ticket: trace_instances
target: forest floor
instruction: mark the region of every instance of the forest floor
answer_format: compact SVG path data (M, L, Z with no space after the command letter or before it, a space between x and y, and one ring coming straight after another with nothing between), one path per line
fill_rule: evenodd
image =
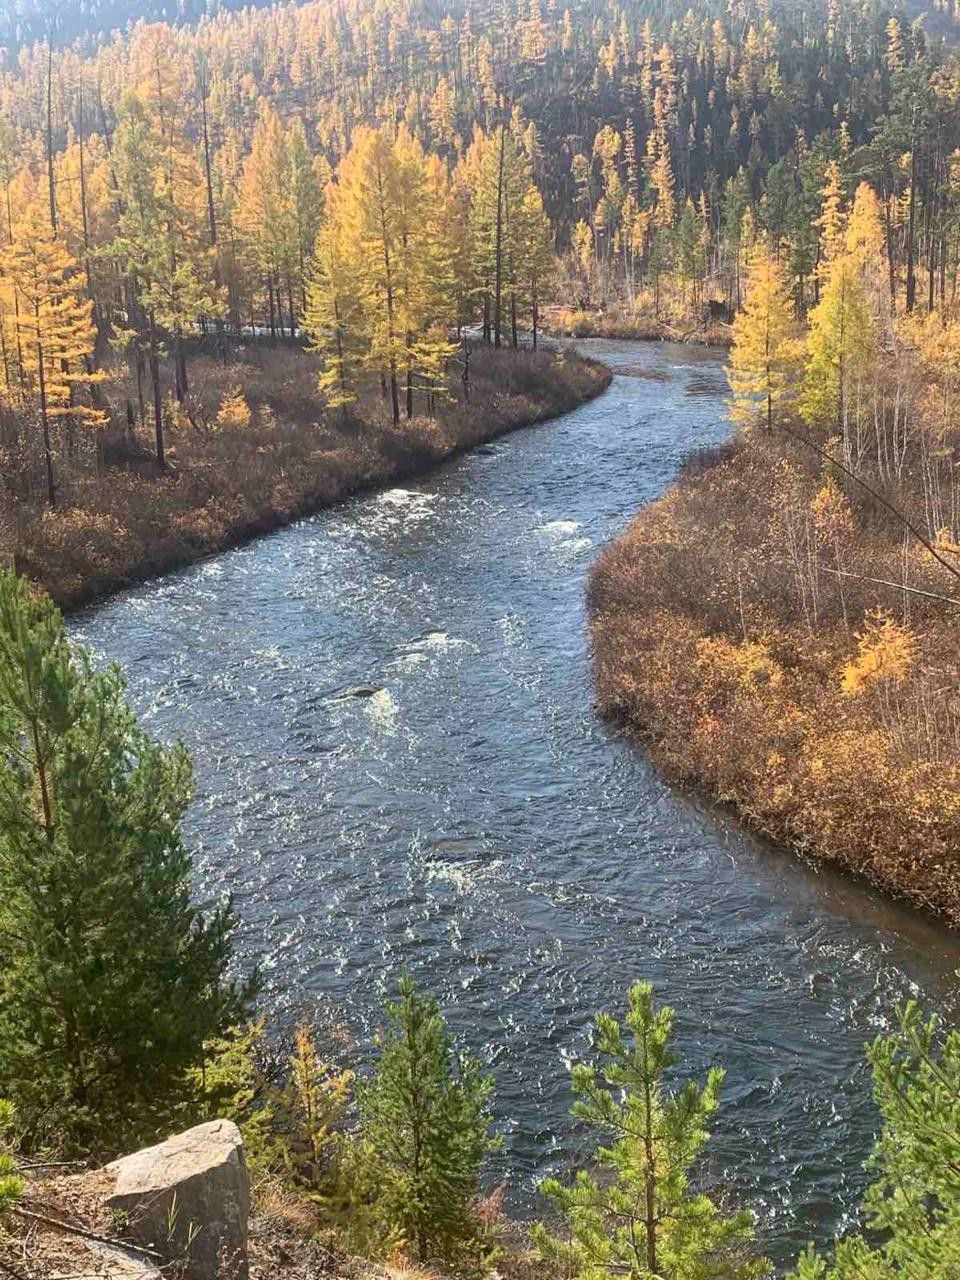
M750 826L808 857L833 861L959 925L960 913L960 602L953 577L878 503L795 441L775 432L752 434L690 460L676 484L663 498L645 509L594 565L589 588L599 710L641 737L670 779L700 787L734 807Z
M160 1280L181 1275L183 1269L178 1262L165 1264L123 1241L123 1225L103 1203L115 1181L102 1170L95 1169L58 1177L28 1176L25 1193L5 1219L0 1237L0 1273L12 1280ZM253 1187L253 1213L249 1222L249 1280L437 1280L452 1273L420 1266L398 1252L388 1261L374 1261L344 1253L333 1232L316 1232L316 1205L300 1194L282 1189L269 1179ZM498 1216L493 1226L498 1246L497 1274L504 1280L556 1280L556 1272L538 1260L531 1247L528 1232L517 1224Z
M44 587L61 608L77 607L133 583L260 535L360 491L396 482L425 472L454 454L511 430L562 414L606 388L611 376L604 366L569 352L471 348L469 395L456 368L451 371L448 395L438 399L435 417L415 416L394 428L379 385L366 387L346 415L326 408L316 390L317 360L303 350L251 344L227 364L208 355L191 360L190 418L171 407L166 468L160 471L151 457L152 431L149 421L135 424L132 434L107 434L96 448L86 439L63 439L57 446L58 505L47 509L36 449L20 445L21 462L7 439L0 448L6 489L0 491L0 547L21 572ZM137 399L134 387L117 380L103 384L107 400L114 405ZM220 412L239 393L240 414ZM31 438L22 426L16 439Z

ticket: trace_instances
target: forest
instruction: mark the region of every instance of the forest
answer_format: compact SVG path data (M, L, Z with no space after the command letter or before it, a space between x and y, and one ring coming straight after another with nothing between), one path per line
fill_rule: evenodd
M177 25L140 19L115 32L91 10L85 36L50 26L43 39L12 38L0 78L0 230L6 242L0 289L0 433L5 479L0 515L6 552L67 603L308 509L320 491L344 492L374 473L345 434L354 419L391 434L402 419L431 421L467 395L472 335L499 350L548 329L728 340L755 244L768 244L783 267L798 318L817 303L838 211L865 182L877 197L892 307L943 315L954 299L958 259L956 152L958 78L950 9L896 14L875 3L720 5L679 12L669 5L546 7L536 0L513 11L398 6L370 12L315 3L176 16ZM271 469L273 423L296 435L306 416L325 425L321 449L310 435L292 447L299 478L260 502L222 473L233 455L253 453ZM257 373L263 341L303 347L298 396ZM518 402L507 418L528 421L564 400L539 388L526 397L520 357L497 364ZM77 562L61 586L51 565L65 553ZM321 451L336 484L316 474ZM137 519L144 503L155 509L146 528Z
M0 40L0 550L13 573L0 573L0 1269L17 1276L34 1167L102 1158L215 1112L240 1123L263 1205L289 1236L404 1273L691 1280L771 1275L752 1212L714 1192L702 1160L724 1073L679 1082L672 1013L642 981L623 994L626 1014L597 1014L586 1055L569 1065L574 1119L595 1141L568 1172L540 1186L543 1219L518 1238L484 1176L493 1149L492 1077L457 1045L435 1000L403 973L373 1049L361 1058L338 1029L301 1022L279 1054L258 1003L260 974L238 972L233 906L192 906L192 862L179 827L194 794L187 752L155 742L137 722L121 677L70 642L58 611L291 520L359 490L407 478L498 433L566 411L608 386L609 371L544 338L565 333L681 339L729 346L731 443L687 459L677 484L600 555L589 583L598 707L645 739L666 774L735 807L749 825L810 857L830 859L956 924L960 918L960 476L960 63L956 4L892 6L873 0L708 0L704 3L522 0L491 4L311 0L268 6L92 3L75 12L37 1L4 11ZM958 1272L958 1042L911 1004L869 1047L879 1130L858 1231L795 1261L799 1280L948 1280Z

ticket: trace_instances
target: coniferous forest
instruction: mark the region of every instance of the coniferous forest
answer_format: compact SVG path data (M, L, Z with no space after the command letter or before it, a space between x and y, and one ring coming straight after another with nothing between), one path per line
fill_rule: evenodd
M217 1116L239 1124L268 1241L251 1275L508 1276L564 1280L756 1280L778 1272L806 1280L954 1280L960 1273L960 1037L910 1000L868 1027L876 1138L863 1202L836 1210L844 1229L788 1261L753 1209L719 1184L705 1151L722 1101L722 1064L696 1077L684 1068L674 1014L639 970L610 1013L581 1009L579 1049L567 1055L572 1112L563 1169L538 1183L535 1223L511 1223L487 1173L501 1150L494 1075L459 1042L421 971L392 973L378 1036L359 1048L339 1024L275 1019L231 900L199 906L186 828L195 793L190 756L143 728L121 675L71 638L60 613L363 493L407 480L514 428L570 413L609 387L603 352L647 340L723 351L731 439L685 458L677 482L600 552L588 575L589 637L598 711L644 743L667 781L703 789L766 838L842 870L957 927L960 897L960 4L839 0L447 0L310 0L265 4L23 0L0 10L0 905L0 1272L30 1276L38 1222L115 1245L131 1224L116 1217L91 1231L61 1175ZM335 701L383 692L360 685Z

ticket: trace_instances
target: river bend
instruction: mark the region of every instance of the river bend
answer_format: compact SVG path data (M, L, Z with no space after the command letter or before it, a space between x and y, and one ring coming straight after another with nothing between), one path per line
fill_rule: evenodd
M809 1237L823 1238L847 1219L864 1183L860 1171L875 1123L861 1045L889 1023L896 998L920 993L934 1009L953 1010L960 939L830 871L819 873L749 837L734 822L664 785L640 751L599 722L593 713L584 596L587 567L642 503L663 493L684 454L725 437L723 365L713 352L668 345L593 341L580 344L616 371L609 392L560 419L517 433L454 461L418 483L354 500L261 540L125 593L73 619L70 630L102 656L120 661L152 733L183 738L196 761L199 795L188 822L203 900L230 889L243 920L241 951L264 958L268 1002L285 1019L326 1004L366 1043L381 1008L383 986L404 964L440 997L454 1029L495 1073L511 1206L529 1213L539 1177L568 1167L577 1142L568 1117L567 1061L582 1049L591 1012L619 1006L628 983L643 975L679 1010L678 1045L691 1071L722 1062L729 1074L711 1151L710 1176L759 1211L769 1252L782 1264ZM343 697L360 685L378 690L370 697Z

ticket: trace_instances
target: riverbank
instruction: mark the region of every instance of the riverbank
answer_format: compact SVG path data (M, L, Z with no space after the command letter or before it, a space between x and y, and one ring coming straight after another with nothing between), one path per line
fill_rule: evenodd
M751 827L811 858L833 861L960 925L960 623L951 576L874 501L841 486L801 444L756 435L692 459L667 495L646 508L596 562L588 584L599 710L644 739L658 765L674 780L698 786L734 808Z
M368 387L346 415L326 409L316 389L317 361L302 350L250 345L240 360L227 364L210 357L192 361L191 418L173 419L168 441L168 467L159 473L148 455L146 428L113 444L114 464L99 463L95 472L73 479L53 512L38 501L10 501L0 517L3 545L20 570L43 587L61 608L74 608L142 580L258 536L356 493L424 473L452 455L517 428L560 415L607 388L611 374L601 365L568 352L471 349L469 386L463 385L459 368L451 372L446 399L439 400L434 417L417 416L394 429L378 387Z
M625 305L615 305L608 308L595 307L573 308L554 307L545 313L545 332L556 338L598 338L620 340L672 342L729 349L732 344L732 330L730 325L721 322L703 323L689 317L685 320L667 319L642 310L632 309Z

